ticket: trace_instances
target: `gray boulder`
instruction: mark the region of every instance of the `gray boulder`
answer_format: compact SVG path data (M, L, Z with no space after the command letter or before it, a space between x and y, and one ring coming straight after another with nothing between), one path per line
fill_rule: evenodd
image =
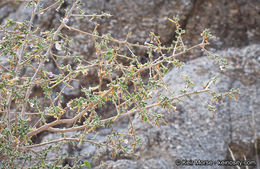
M227 166L220 166L217 162L231 157L228 148L230 147L236 159L243 160L243 154L249 160L256 160L254 157L254 143L259 140L260 132L260 106L259 102L260 98L259 79L255 78L253 83L243 83L250 75L259 73L260 61L259 62L260 50L260 45L253 45L240 49L234 48L218 52L219 55L231 61L226 70L222 71L212 58L206 57L195 59L189 62L180 70L174 69L166 75L164 79L169 85L168 87L170 91L176 91L176 95L185 86L185 79L180 78L181 74L189 75L195 84L193 88L195 90L203 89L201 88L214 74L218 76L215 86L210 87L216 91L221 92L232 88L240 90L239 100L235 101L230 99L225 99L223 104L217 104L217 112L213 118L204 103L210 99L210 95L204 94L185 98L183 102L177 103L177 111L168 112L167 110L160 108L155 108L149 112L159 112L165 114L167 125L163 125L156 127L141 121L138 115L136 115L133 124L135 129L136 135L142 139L142 143L137 151L140 159L131 161L127 160L107 161L109 168L129 168L129 163L134 168L173 168L230 168ZM176 166L175 162L179 159L194 160L209 160L209 162L216 162L216 164L205 166ZM240 74L232 74L235 70L239 70ZM237 65L236 60L244 60ZM248 62L253 66L247 67ZM156 101L152 99L150 102ZM169 93L163 92L167 95Z

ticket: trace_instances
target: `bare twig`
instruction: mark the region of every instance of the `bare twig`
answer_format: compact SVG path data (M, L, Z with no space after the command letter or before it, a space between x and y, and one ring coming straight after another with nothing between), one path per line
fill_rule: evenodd
M74 131L83 130L87 127L92 127L88 124L86 124L81 126L69 128L62 129L58 128L53 128L53 126L60 124L71 124L73 121L73 119L65 119L63 120L55 121L51 123L45 125L39 128L32 132L28 133L27 137L30 137L41 132L45 130L47 130L51 132L62 132L60 133L70 132ZM156 107L160 105L160 102L153 104L145 107L141 109L134 110L127 113L117 115L106 119L100 121L103 123L103 124L130 116L137 113L142 111L143 110L148 110L154 107ZM210 91L207 89L205 90L197 91L183 94L169 99L171 100L171 101L180 99L180 98L191 95L208 92ZM91 105L95 106L96 105L92 103ZM88 110L87 108L85 111Z

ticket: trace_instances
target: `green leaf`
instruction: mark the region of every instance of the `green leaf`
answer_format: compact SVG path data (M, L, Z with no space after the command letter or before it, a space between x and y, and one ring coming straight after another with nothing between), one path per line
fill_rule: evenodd
M91 169L91 166L89 162L88 161L84 161L85 166L89 169Z
M174 23L176 22L169 18L167 19L173 23Z

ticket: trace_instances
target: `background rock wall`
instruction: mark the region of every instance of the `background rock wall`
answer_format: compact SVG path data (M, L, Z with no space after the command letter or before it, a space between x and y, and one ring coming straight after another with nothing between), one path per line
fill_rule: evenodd
M243 159L243 154L248 159L256 159L254 144L257 139L259 148L260 134L260 106L259 102L260 90L260 13L260 0L175 0L133 0L129 1L113 0L95 0L89 1L85 0L83 8L88 14L106 12L114 16L108 19L94 20L74 18L70 20L69 24L82 30L91 31L97 23L99 24L98 33L111 33L112 37L124 40L128 32L134 33L129 40L133 42L144 42L149 40L148 36L151 31L160 36L163 44L168 45L175 39L175 26L166 19L178 14L180 16L182 28L186 30L185 41L188 45L200 43L200 33L207 27L217 38L211 42L211 50L228 60L229 64L227 70L221 71L212 60L202 54L200 50L196 50L180 58L188 63L180 70L173 70L165 77L170 89L178 91L183 86L183 81L177 77L182 73L189 74L197 84L201 84L212 77L213 71L219 75L216 89L222 91L233 88L240 88L241 94L238 103L227 99L224 104L218 107L218 113L213 117L201 103L205 96L190 98L183 104L178 105L177 112L166 113L167 126L153 127L140 121L137 115L134 121L136 134L143 139L142 146L137 149L140 159L129 157L113 159L104 151L97 150L89 144L83 145L77 150L72 150L68 147L64 148L67 153L83 155L83 159L91 161L92 165L102 169L101 161L107 163L109 168L179 168L174 164L175 160L180 158L213 160L230 158L229 145L238 159ZM31 9L25 8L25 4L6 1L0 1L0 25L10 18L21 21L30 18ZM94 44L87 36L70 33L74 40L74 52L89 61L95 55ZM37 17L34 23L44 29L57 28L60 18L64 16L64 9L70 6L71 1L66 1L59 12L51 11ZM94 69L89 77L82 79L79 83L74 84L75 90L66 91L64 97L64 105L70 99L81 95L79 86L93 86L97 82ZM127 128L126 123L122 122L115 127L120 130ZM105 140L106 130L102 130L98 140ZM145 52L136 50L143 60L148 56ZM49 62L47 69L54 72L56 68ZM91 154L102 154L96 161ZM73 63L72 59L66 59L63 64ZM35 89L35 93L41 94L41 89ZM153 111L165 111L160 108ZM46 5L52 2L47 0ZM31 72L25 71L25 75ZM202 86L195 86L196 89ZM54 137L49 134L47 137Z

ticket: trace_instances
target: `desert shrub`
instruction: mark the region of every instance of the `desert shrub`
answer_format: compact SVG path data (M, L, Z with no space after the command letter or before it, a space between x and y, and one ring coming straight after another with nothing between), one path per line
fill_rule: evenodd
M201 33L202 39L201 43L188 48L183 42L182 36L186 33L180 26L178 16L168 20L176 25L175 41L169 46L164 46L157 35L151 31L150 36L150 42L142 43L132 43L128 41L131 34L129 32L125 40L119 40L114 38L109 34L100 35L97 30L98 24L94 30L84 31L76 28L76 25L70 25L70 18L75 17L88 17L97 19L111 16L107 13L86 15L80 7L81 2L74 0L64 17L60 21L60 25L54 30L43 30L32 24L35 17L51 10L58 10L64 1L58 0L50 6L41 6L40 1L32 0L26 4L34 9L29 21L19 22L10 20L0 27L1 36L0 47L1 64L0 87L0 110L1 114L0 133L0 152L1 167L8 168L21 168L25 166L33 168L63 168L65 157L61 156L51 161L47 157L48 153L65 144L79 145L85 142L89 142L99 147L107 147L113 156L123 153L133 154L141 140L136 136L132 122L133 115L138 114L141 120L158 126L164 123L163 114L150 112L148 110L157 106L176 111L175 102L187 96L207 93L212 96L212 104L207 105L214 116L215 110L213 102L221 102L225 96L237 99L238 90L233 90L223 93L217 93L209 88L216 80L215 76L202 86L201 90L194 91L189 88L194 83L186 77L186 86L179 95L172 94L171 98L160 94L156 103L148 104L147 99L151 98L155 89L168 87L163 80L163 76L168 72L170 68L175 69L185 65L177 58L198 47L220 65L221 69L225 68L226 61L210 53L206 48L209 43L209 39L213 37L207 28ZM96 52L93 60L87 61L81 56L77 56L69 49L72 42L70 35L71 31L92 38ZM72 99L62 106L62 99L65 88L73 88L71 83L78 80L78 77L87 77L90 70L95 71L99 82L96 87L84 86L80 88L84 96ZM114 122L125 118L129 120L129 132L124 134L130 137L127 141L116 130L107 136L107 141L104 143L87 140L85 136L89 133L95 132L100 128L111 128ZM46 131L60 134L61 138L42 143L35 142L32 138ZM107 103L115 108L116 115L106 118L99 115L96 110L103 107ZM146 51L148 58L144 64L135 53L136 48ZM74 168L85 166L90 167L89 161L81 162L78 157L73 157ZM46 62L52 62L58 68L59 72L52 72L45 69ZM33 91L36 87L42 90L44 96L34 96ZM65 58L73 58L74 63L65 65L62 64ZM29 69L33 70L33 74L23 73ZM70 132L76 132L71 136L66 136Z

